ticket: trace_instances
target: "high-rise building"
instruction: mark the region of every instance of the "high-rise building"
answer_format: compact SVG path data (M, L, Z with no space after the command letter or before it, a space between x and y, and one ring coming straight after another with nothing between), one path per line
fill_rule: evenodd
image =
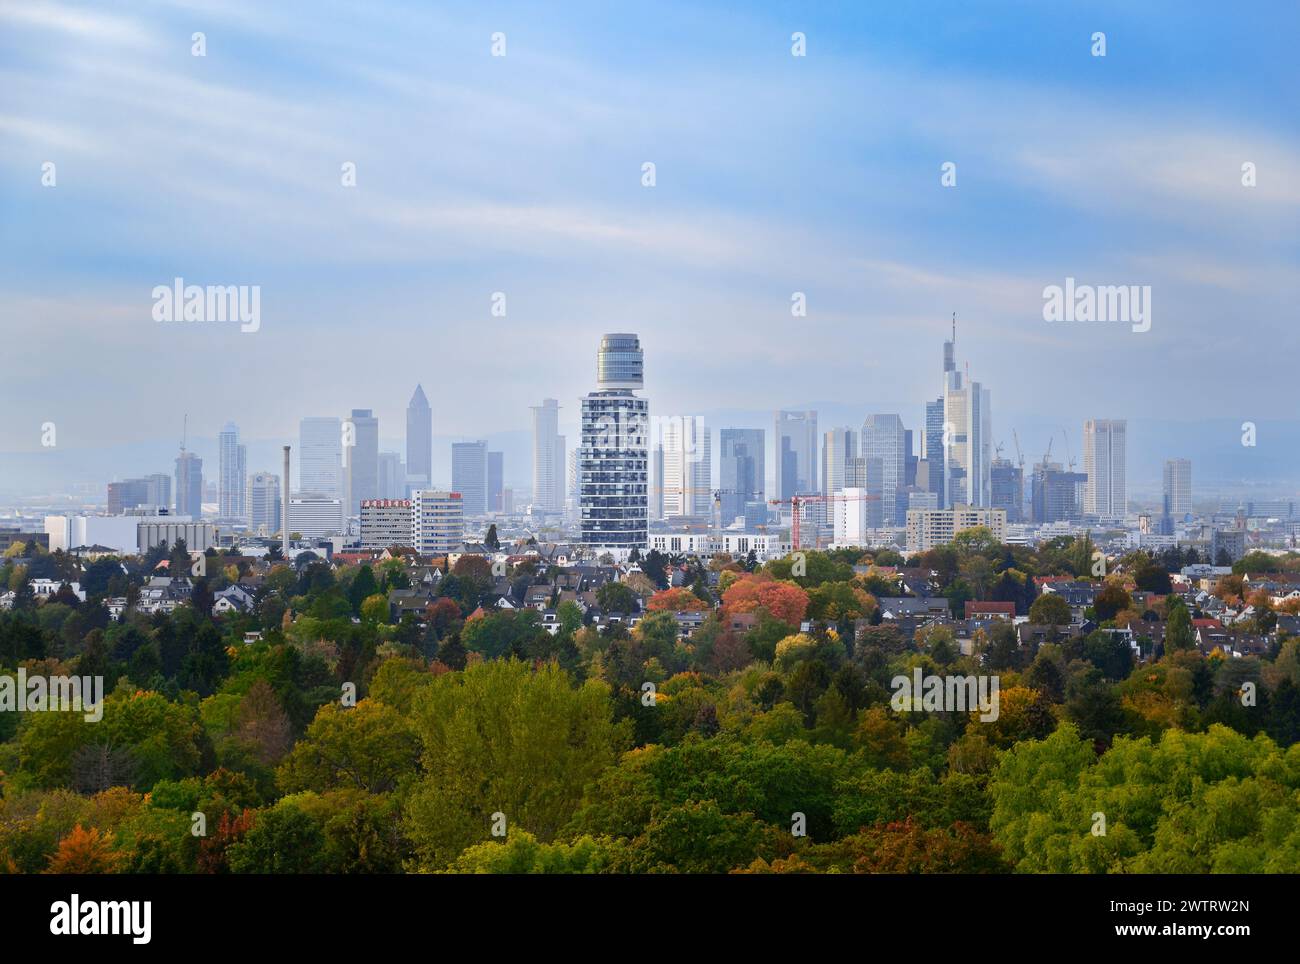
M412 496L412 543L417 552L426 555L462 551L464 540L464 516L461 494L457 492L426 490L418 490Z
M202 517L202 500L203 492L202 459L193 453L182 450L175 463L176 514L189 516L198 522Z
M944 417L945 402L942 396L932 402L927 402L925 406L925 430L922 440L922 459L926 464L926 489L936 494L940 507L944 507L946 498L947 458L944 442Z
M169 503L151 503L149 497L150 480L142 478L107 483L107 514L111 516L123 515L125 511L142 505L153 504L169 508Z
M426 487L431 484L432 458L432 422L431 409L421 385L417 384L408 406L406 416L406 471L412 485Z
M480 440L471 442L452 443L452 488L461 495L464 518L468 519L486 516L488 509L488 460L487 441Z
M1006 527L1005 511L998 509L961 508L946 510L909 510L906 523L908 552L924 552L941 545L951 543L955 535L968 529L980 527L988 528L994 539L1000 542L1005 539Z
M796 494L814 494L820 491L818 485L818 448L817 413L813 411L776 411L774 419L775 490L779 499L785 500Z
M1008 523L1020 523L1023 515L1023 481L1021 468L1009 460L995 457L991 466L991 507L1004 509L1007 513Z
M377 498L390 500L404 498L407 482L405 468L400 453L394 452L379 452L377 465L378 469Z
M307 417L300 420L299 470L297 491L305 495L341 499L343 492L342 465L342 428L340 419L336 417Z
M297 533L303 538L315 538L343 534L345 526L344 521L344 506L341 499L305 495L298 497L291 497L286 512L287 521L286 526L290 534Z
M944 435L948 442L944 488L947 505L989 506L991 501L991 466L992 456L991 399L989 391L955 366L955 320L954 316L952 339L944 345L944 425Z
M246 447L240 443L238 427L232 422L227 422L218 436L219 460L218 491L218 518L229 520L243 519L247 518L246 499Z
M829 496L846 487L846 470L850 460L858 456L858 435L854 429L848 427L832 428L825 432L822 447L821 479L823 484L823 494Z
M531 407L533 418L533 503L535 512L557 512L562 510L564 497L564 438L558 434L558 415L559 407L556 399L543 399L542 405Z
M248 478L247 497L248 516L250 528L255 532L263 532L269 536L279 531L282 507L281 490L281 479L279 475L263 471L254 473Z
M350 514L359 514L360 502L375 499L378 494L378 445L379 431L378 420L370 409L353 409L347 421L352 427L351 437L352 445L346 447L343 456Z
M1083 515L1083 494L1087 479L1086 473L1066 472L1060 463L1043 462L1034 466L1031 484L1031 521L1036 524L1080 521Z
M1189 459L1177 458L1164 461L1163 486L1167 513L1174 518L1181 518L1192 511L1191 480L1191 463Z
M1124 519L1127 509L1126 468L1126 420L1102 419L1090 419L1084 423L1084 439L1083 468L1088 478L1084 489L1084 512L1105 519Z
M360 546L367 549L383 549L395 546L411 547L414 528L413 502L406 499L378 499L364 501L360 508Z
M723 428L720 433L720 484L721 518L723 526L730 525L737 517L746 516L746 505L765 502L765 432L761 429Z
M844 547L866 547L868 543L867 530L872 527L870 518L872 502L865 499L869 494L865 488L857 487L847 487L837 491L841 498L833 502L834 540L836 545Z
M708 516L712 510L711 463L711 440L709 431L701 416L667 416L658 421L661 428L663 513L664 518L687 516Z
M872 414L865 418L861 432L860 450L863 458L869 460L877 457L880 461L880 473L881 519L885 525L905 525L907 504L905 495L900 505L899 494L906 487L907 457L907 434L900 417L896 414Z
M503 502L504 484L504 453L488 451L487 456L487 510L491 513L500 513L506 510Z
M643 386L643 354L636 334L605 334L597 353L597 389L581 399L582 417L580 505L582 543L614 550L644 550L648 544L647 512L649 475L649 402L635 394Z

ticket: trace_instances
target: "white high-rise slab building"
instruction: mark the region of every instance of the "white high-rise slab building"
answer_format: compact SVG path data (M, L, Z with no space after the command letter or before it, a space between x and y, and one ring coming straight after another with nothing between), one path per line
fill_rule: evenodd
M559 407L556 399L543 399L542 405L531 407L533 419L533 505L535 511L548 512L561 512L564 504L565 440L558 432L558 417Z
M300 422L299 468L297 492L327 498L341 499L343 495L342 460L342 423L338 417L305 417Z
M218 436L219 458L218 491L218 517L225 520L241 520L247 518L246 495L246 447L239 442L239 429L233 422L227 422Z
M1090 419L1084 423L1083 469L1087 476L1084 491L1084 512L1105 519L1123 519L1127 509L1126 471L1126 419Z
M661 429L663 513L664 518L683 516L708 516L712 510L711 464L711 445L710 434L702 416L667 416L658 421Z
M1163 486L1166 506L1169 515L1175 518L1180 518L1192 511L1191 478L1191 460L1178 458L1166 460L1164 464L1164 482Z
M281 504L282 500L280 492L281 482L280 476L267 472L256 472L249 477L247 489L247 500L249 523L254 532L262 532L269 537L280 530Z

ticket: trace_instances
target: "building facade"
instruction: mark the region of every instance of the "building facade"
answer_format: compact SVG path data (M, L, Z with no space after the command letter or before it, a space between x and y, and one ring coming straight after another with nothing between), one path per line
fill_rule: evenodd
M581 400L582 423L580 501L581 540L586 545L620 552L647 548L648 525L649 449L649 402L636 394L643 386L643 354L636 334L618 333L603 336L597 355L597 389Z

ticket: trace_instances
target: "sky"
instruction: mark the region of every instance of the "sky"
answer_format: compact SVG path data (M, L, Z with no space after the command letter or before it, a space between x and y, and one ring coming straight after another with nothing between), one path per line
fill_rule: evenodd
M385 448L400 449L405 406L417 381L432 401L439 460L450 439L488 437L507 449L507 479L527 483L529 406L555 396L571 436L602 332L640 334L652 413L703 414L715 425L770 427L772 409L818 407L824 428L894 411L915 429L939 387L942 343L957 312L959 363L992 392L994 434L1010 451L1015 428L1030 460L1067 436L1077 451L1085 417L1129 418L1131 488L1156 482L1164 457L1191 456L1205 484L1263 484L1300 496L1300 428L1295 397L1300 191L1296 4L971 2L752 4L150 2L86 4L0 1L0 492L47 491L170 469L186 414L191 447L214 461L216 432L233 419L250 445L249 469L271 468L302 417L374 408ZM1070 277L1085 285L1151 285L1151 326L1043 320L1043 290ZM154 320L152 290L180 276L187 284L260 286L260 325ZM1244 420L1260 426L1255 448L1239 444ZM791 56L793 33L806 37L806 56ZM791 314L793 293L805 295L807 316ZM946 162L957 165L955 187L940 182ZM1105 33L1106 56L1093 56L1095 32ZM505 294L505 317L492 315L494 294ZM343 186L343 164L355 164L355 186Z

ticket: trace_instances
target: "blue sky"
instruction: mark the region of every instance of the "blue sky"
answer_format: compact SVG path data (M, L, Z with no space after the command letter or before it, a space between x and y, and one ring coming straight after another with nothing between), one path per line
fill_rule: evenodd
M995 435L1040 453L1052 428L1094 416L1132 419L1135 473L1196 446L1209 479L1300 478L1294 387L1300 210L1295 4L1190 3L494 4L147 2L88 5L0 0L0 331L8 358L0 389L0 487L162 470L170 464L126 465L115 452L172 452L184 411L200 447L230 418L267 451L295 436L299 416L375 408L385 439L399 440L403 409L417 380L431 396L438 436L490 436L526 428L530 403L557 396L571 418L593 379L594 343L605 330L641 333L652 409L767 427L771 408L822 406L826 426L894 410L912 427L937 389L941 339L958 311L960 360L993 392ZM154 323L150 290L179 275L191 283L261 285L262 328ZM1043 322L1042 288L1070 276L1091 284L1152 284L1153 328ZM1245 418L1272 425L1255 452L1240 449L1236 427ZM40 424L58 425L58 452L40 449ZM808 317L790 317L793 291L807 293ZM942 162L957 163L957 187L940 187ZM357 187L340 186L341 163L357 164ZM807 57L790 56L792 32L807 34ZM1107 57L1090 56L1093 32L1106 32ZM489 315L495 291L507 293L507 317ZM44 161L57 164L57 187L40 185ZM644 161L656 163L657 186L640 186ZM1258 186L1241 186L1244 161L1257 165ZM206 34L207 56L191 56L192 32ZM491 57L491 34L506 34L506 57Z

